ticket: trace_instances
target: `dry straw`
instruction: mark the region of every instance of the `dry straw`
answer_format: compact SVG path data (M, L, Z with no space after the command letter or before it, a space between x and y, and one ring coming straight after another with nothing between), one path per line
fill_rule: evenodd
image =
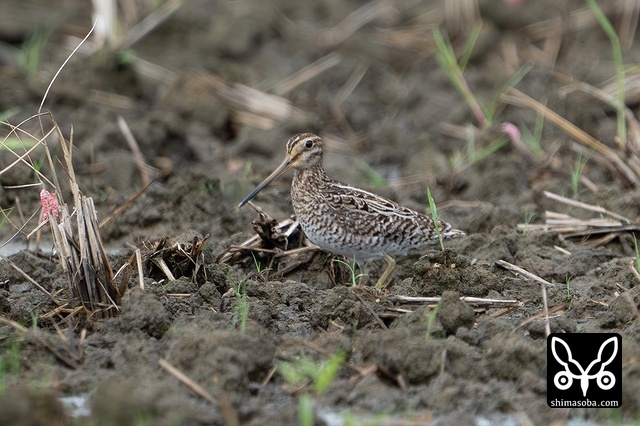
M10 130L1 144L16 159L11 164L1 171L0 175L15 167L26 165L37 177L41 191L42 212L40 223L27 237L37 234L46 226L51 230L54 249L61 266L69 279L69 292L71 305L78 302L89 317L103 318L113 316L119 309L120 302L127 285L129 274L123 273L121 281L117 283L100 235L98 217L93 200L82 193L76 179L72 161L73 143L73 130L67 140L52 114L40 112L57 77L72 57L91 34L92 29L72 52L55 74L44 94L38 113L16 126L4 123ZM30 155L37 147L44 150L51 176L46 176L32 161ZM57 306L56 311L76 314L80 310L67 307L59 295L55 297L33 280L28 278L35 286L46 294ZM7 142L11 137L33 146L22 154L8 146ZM25 129L28 122L37 119L42 137L37 137ZM61 185L56 170L59 165L56 161L61 162L68 182L64 189ZM63 158L54 160L48 143L60 146ZM28 221L19 229L10 240L21 234ZM71 194L71 201L67 203L63 196L65 192ZM19 272L18 266L12 266ZM48 128L45 132L45 121ZM133 262L128 263L132 268Z

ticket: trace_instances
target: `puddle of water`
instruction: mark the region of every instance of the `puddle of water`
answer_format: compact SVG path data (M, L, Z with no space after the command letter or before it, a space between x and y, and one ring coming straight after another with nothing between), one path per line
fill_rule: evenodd
M69 415L73 418L86 417L90 417L91 411L89 405L89 398L88 394L81 394L79 395L67 396L60 398L60 399L66 410Z
M27 244L23 241L11 241L5 245L0 248L0 254L8 257L23 250L27 249ZM0 262L2 261L0 258Z

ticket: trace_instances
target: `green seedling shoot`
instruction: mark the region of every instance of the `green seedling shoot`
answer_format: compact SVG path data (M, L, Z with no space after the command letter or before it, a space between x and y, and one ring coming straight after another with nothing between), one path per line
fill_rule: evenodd
M438 237L441 249L444 253L445 250L444 246L443 237L438 224L439 222L439 214L438 216L436 205L429 188L427 188L427 195L429 203L431 216L434 222L434 226Z

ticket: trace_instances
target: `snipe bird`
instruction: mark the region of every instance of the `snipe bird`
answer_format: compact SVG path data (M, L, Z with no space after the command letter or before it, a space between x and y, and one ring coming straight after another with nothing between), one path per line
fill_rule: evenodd
M291 196L295 214L307 238L316 245L328 252L360 261L385 258L387 267L375 285L378 289L383 286L395 267L395 261L392 257L421 251L439 242L435 224L432 218L377 195L337 181L327 176L323 167L324 142L319 136L309 133L301 133L290 138L286 146L286 156L283 162L240 203L240 208L277 178L291 169L295 170L292 183ZM437 225L443 238L448 239L465 235L463 231L455 229L446 222L438 221Z

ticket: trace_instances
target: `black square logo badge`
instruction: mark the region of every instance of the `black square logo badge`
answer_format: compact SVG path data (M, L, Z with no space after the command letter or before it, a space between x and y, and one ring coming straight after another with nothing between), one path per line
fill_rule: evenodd
M547 401L549 406L553 408L582 407L619 407L621 403L622 385L622 357L621 336L616 333L574 333L570 334L552 333L547 337Z

